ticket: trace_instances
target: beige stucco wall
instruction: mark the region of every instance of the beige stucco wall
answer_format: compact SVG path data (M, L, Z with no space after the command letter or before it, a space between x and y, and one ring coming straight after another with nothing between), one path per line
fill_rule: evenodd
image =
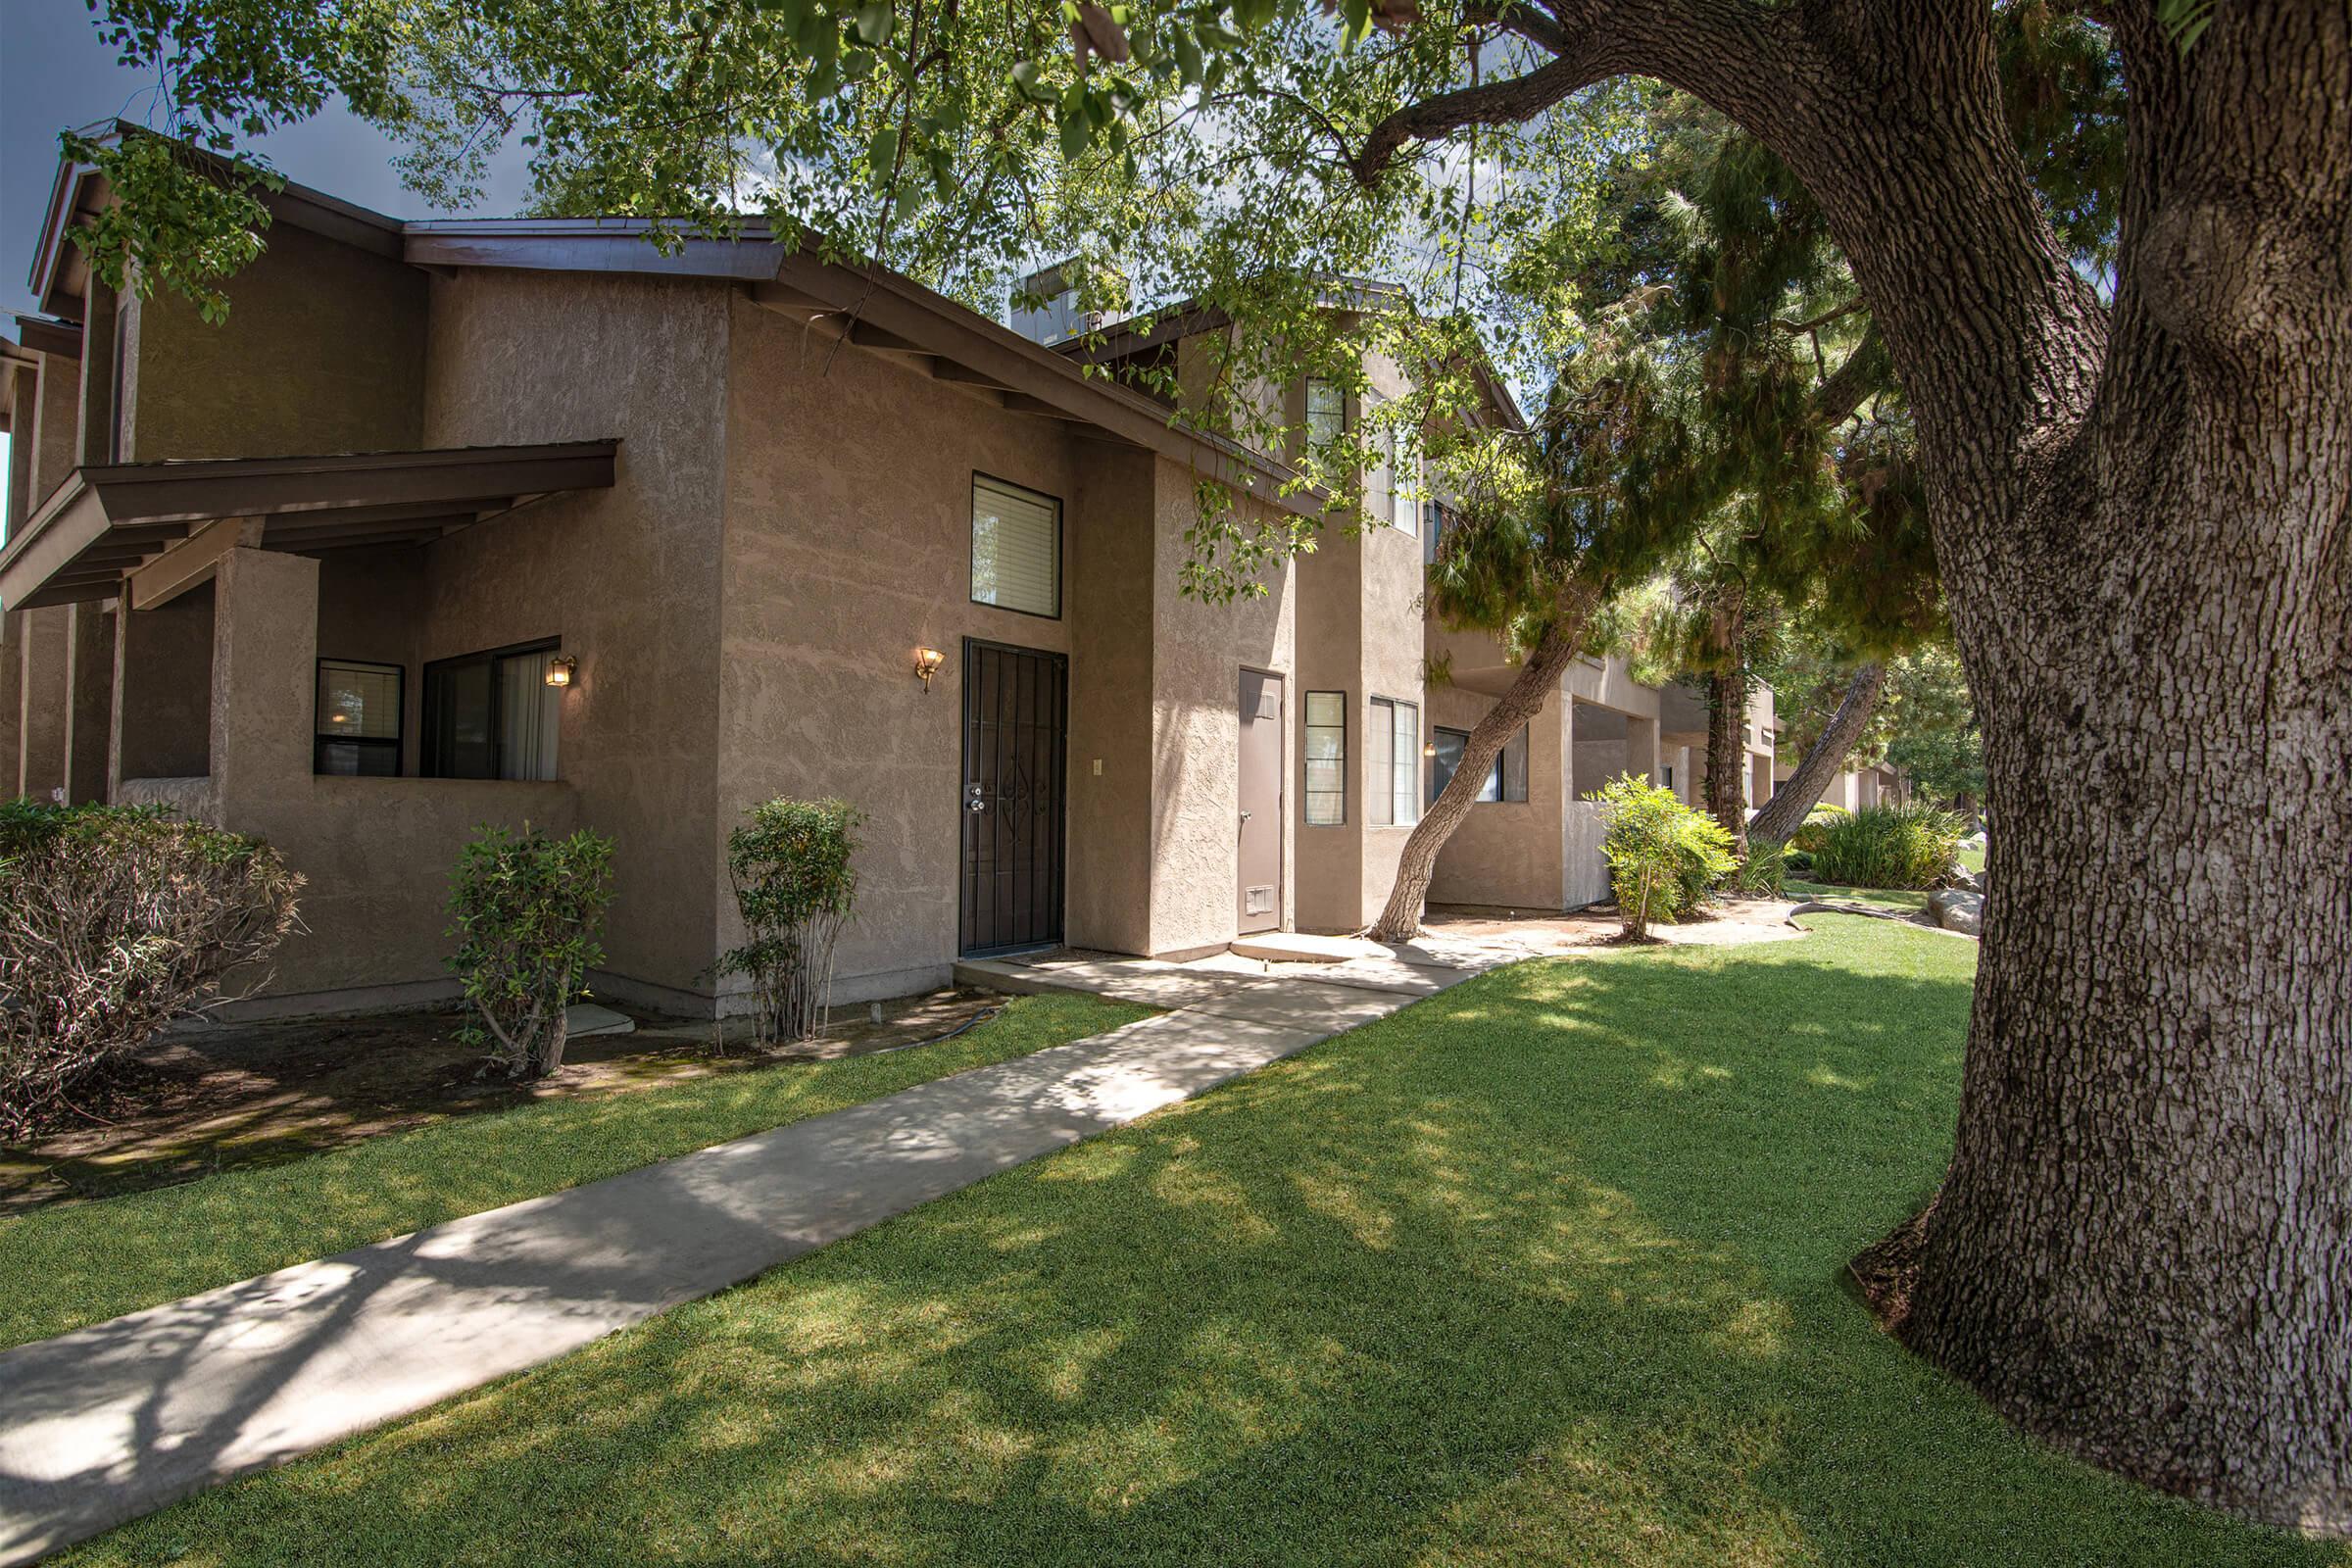
M120 799L126 780L210 776L212 672L216 631L217 582L208 581L150 609L118 612L110 756L111 798ZM307 705L295 722L307 728L310 710Z
M1417 534L1377 522L1366 526L1334 518L1323 526L1314 552L1298 563L1299 620L1298 640L1301 690L1340 691L1348 694L1347 819L1344 824L1299 828L1298 927L1315 932L1356 930L1378 916L1395 880L1396 864L1413 823L1372 824L1369 727L1375 696L1420 706L1419 730L1425 744L1433 722L1424 693L1423 545ZM1391 400L1406 396L1410 385L1395 362L1373 353L1364 367L1371 386ZM1426 803L1427 763L1416 757L1416 803ZM1291 387L1294 419L1303 419L1303 382ZM1294 748L1302 744L1303 706L1294 705Z
M836 953L837 999L900 994L946 981L959 944L961 710L965 637L1070 656L1072 754L1105 757L1105 779L1069 789L1073 852L1102 790L1131 789L1139 759L1117 743L1119 713L1141 698L1073 648L1078 597L1102 588L1110 563L1095 560L1113 526L1141 527L1133 484L1101 459L1081 491L1078 444L1061 421L1009 413L904 364L845 346L779 314L739 299L733 304L725 551L716 812L701 870L719 906L719 946L734 946L741 934L720 859L725 836L750 807L769 798L842 798L865 813L858 916ZM1054 619L970 603L970 518L975 471L1054 497L1063 502L1063 615ZM917 645L948 655L927 690L911 671ZM1084 614L1092 626L1111 605L1090 603Z
M1562 677L1560 691L1529 724L1529 801L1525 807L1500 802L1476 804L1440 855L1431 902L1545 908L1574 907L1602 895L1606 886L1592 860L1599 830L1595 814L1577 797L1624 771L1656 777L1662 765L1677 765L1677 790L1684 788L1681 747L1659 748L1660 715L1671 699L1636 680L1622 656L1575 659ZM1486 713L1516 668L1487 634L1446 630L1432 624L1428 637L1448 660L1458 681L1432 686L1429 699L1440 725L1467 730Z
M1429 895L1432 903L1488 905L1554 910L1562 906L1562 815L1569 779L1564 701L1554 700L1529 721L1528 729L1528 799L1525 803L1484 802L1474 804L1442 850ZM1493 697L1446 683L1430 687L1429 699L1438 725L1469 731L1494 706Z
M37 513L42 503L63 482L76 465L80 387L80 361L43 353L41 360L31 439L33 458L30 494L32 511Z
M1183 596L1178 585L1191 549L1183 535L1197 517L1196 476L1168 461L1155 462L1152 735L1152 868L1151 953L1174 955L1220 947L1238 935L1239 684L1244 665L1285 676L1283 908L1295 908L1298 805L1298 732L1300 683L1295 676L1298 633L1296 568L1285 564L1263 579L1264 594L1218 606ZM1262 503L1241 497L1244 527Z
M1152 952L1152 811L1154 712L1152 696L1154 650L1156 464L1149 454L1084 441L1077 454L1077 488L1070 515L1080 535L1065 580L1072 639L1082 654L1073 663L1071 690L1067 929L1073 944L1127 954Z
M66 784L70 666L73 607L57 605L21 612L20 751L14 784L18 794L45 800Z
M676 1003L705 989L716 934L714 769L718 721L720 562L728 409L728 292L712 283L653 278L470 270L432 283L422 440L429 448L621 437L613 487L550 498L427 546L411 682L420 688L423 662L552 636L578 662L575 682L563 696L558 771L576 793L576 820L614 839L614 896L604 933L609 974L651 988L645 1000ZM521 801L531 785L487 784Z
M125 801L161 800L215 823L269 840L307 882L298 898L303 929L289 937L272 959L262 1004L303 1011L306 998L333 1004L424 1000L451 992L442 956L453 947L443 934L450 872L462 848L482 823L568 832L577 817L577 795L566 783L329 778L313 775L311 724L318 623L318 560L275 552L236 548L222 558L214 584L209 777L123 780L117 797Z
M268 230L264 254L229 282L230 313L224 323L207 324L188 302L167 290L124 304L124 462L176 458L248 457L407 449L419 445L426 350L427 276L414 268L284 223Z
M65 772L69 800L77 803L103 802L108 798L117 638L111 602L87 601L69 605L68 692Z

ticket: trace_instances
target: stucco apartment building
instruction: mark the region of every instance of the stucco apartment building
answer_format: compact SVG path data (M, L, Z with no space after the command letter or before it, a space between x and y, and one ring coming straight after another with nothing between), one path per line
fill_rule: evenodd
M1276 459L1179 430L1159 404L904 278L748 237L655 248L632 220L397 221L295 185L271 196L266 254L230 283L227 322L209 326L176 297L119 295L91 274L66 233L110 200L92 170L61 168L32 270L38 304L0 362L0 407L13 439L0 575L0 787L76 801L156 802L274 843L310 884L265 1003L282 1011L413 1003L447 994L443 906L451 863L477 824L599 829L617 845L601 993L691 1015L727 1005L712 960L740 938L722 862L726 832L762 798L840 796L867 814L858 916L839 955L837 1001L905 993L944 981L958 956L1058 943L1135 954L1197 955L1257 930L1351 928L1376 913L1425 791L1419 514L1406 506L1265 578L1262 597L1210 607L1177 590L1200 478L1222 480L1250 508L1320 508Z
M1576 909L1610 896L1599 810L1587 797L1629 771L1670 788L1688 805L1702 807L1707 739L1704 704L1684 685L1650 686L1636 680L1624 657L1612 655L1573 661L1555 697L1510 743L1467 816L1441 851L1429 897L1435 903L1539 909ZM1430 688L1429 705L1437 754L1429 782L1431 797L1448 779L1463 739L1519 672L1488 634L1453 631L1432 617L1424 627L1428 654L1450 677ZM1770 799L1774 778L1776 723L1771 690L1759 685L1750 700L1742 734L1744 796L1751 811Z

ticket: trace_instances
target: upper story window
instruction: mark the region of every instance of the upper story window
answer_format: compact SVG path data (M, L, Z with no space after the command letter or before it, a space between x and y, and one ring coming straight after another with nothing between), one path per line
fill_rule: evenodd
M315 772L325 776L397 776L401 770L404 667L396 664L323 659L318 662L315 712Z
M1309 692L1304 697L1304 820L1307 825L1344 825L1346 817L1347 693L1335 691Z
M1305 384L1305 414L1307 441L1311 452L1326 449L1341 439L1347 428L1345 394L1339 384L1327 378L1308 377Z
M556 779L562 689L546 684L550 658L561 644L550 640L434 662L424 666L422 775L427 777L520 780Z
M974 476L972 498L971 600L978 603L1051 618L1060 617L1061 510L1059 500L984 476Z
M1375 696L1370 702L1370 719L1367 727L1369 821L1372 825L1412 826L1419 818L1421 751L1418 705Z

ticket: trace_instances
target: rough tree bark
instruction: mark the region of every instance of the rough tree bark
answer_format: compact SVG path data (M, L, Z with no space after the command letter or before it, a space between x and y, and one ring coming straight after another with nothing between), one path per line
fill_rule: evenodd
M1780 783L1748 828L1752 839L1784 841L1792 836L1840 772L1843 762L1864 731L1884 690L1886 674L1885 664L1874 662L1857 669L1828 725L1788 779Z
M1573 583L1556 598L1549 628L1531 651L1512 684L1471 730L1452 778L1417 823L1400 853L1396 876L1381 915L1363 934L1377 941L1407 942L1418 932L1438 854L1471 807L1504 745L1556 695L1563 674L1582 643L1591 616L1601 597L1595 588Z
M1733 670L1710 672L1707 678L1708 742L1703 784L1706 810L1733 836L1735 855L1744 858L1749 848L1743 778L1746 766L1745 724L1749 677L1744 665Z
M2107 4L2132 94L2123 244L2111 307L2074 271L2042 214L2000 118L1988 7L1874 0L1554 0L1501 21L1557 56L1537 75L1414 105L1375 129L1357 167L1371 174L1405 141L1474 121L1527 117L1592 79L1636 71L1693 91L1770 144L1816 195L1865 292L1917 417L1932 527L1957 638L1984 713L1992 867L1954 1155L1928 1232L1905 1337L2027 1430L2118 1472L2278 1524L2352 1534L2352 9L2339 0L2223 5L2185 55L2162 31L2154 0Z

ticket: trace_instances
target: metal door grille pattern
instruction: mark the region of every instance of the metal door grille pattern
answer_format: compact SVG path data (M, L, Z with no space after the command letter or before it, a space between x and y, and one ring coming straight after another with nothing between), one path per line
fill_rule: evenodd
M962 868L960 945L966 955L1055 945L1063 936L1067 665L1063 656L966 640L963 661Z

